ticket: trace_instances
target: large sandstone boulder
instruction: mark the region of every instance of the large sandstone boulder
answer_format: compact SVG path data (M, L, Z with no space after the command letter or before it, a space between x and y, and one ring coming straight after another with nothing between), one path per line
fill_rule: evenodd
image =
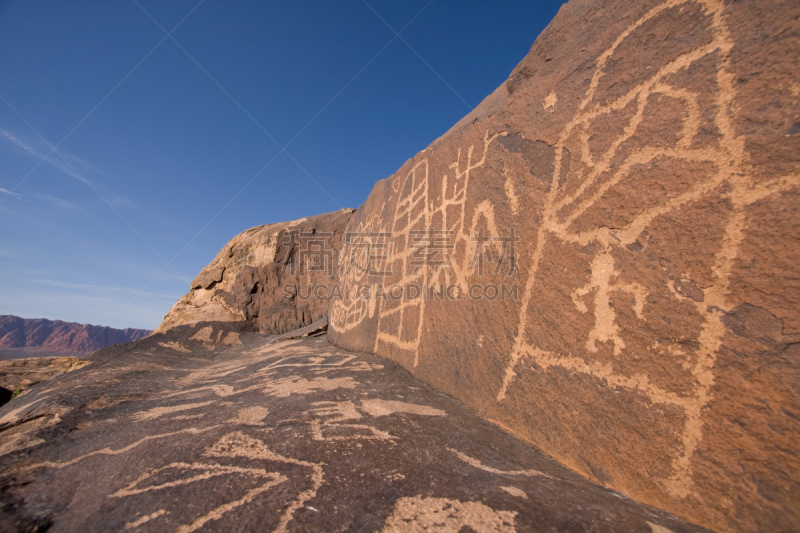
M572 1L563 7L504 86L445 135L375 187L365 204L351 217L347 231L359 236L344 247L338 278L344 297L333 300L328 338L339 347L374 353L400 363L418 378L532 442L586 476L633 497L717 530L797 530L800 524L800 180L800 4L789 0ZM350 257L366 257L353 267Z
M195 324L202 321L229 322L243 322L253 331L268 333L283 333L301 327L327 316L328 300L308 296L308 287L332 282L342 244L343 231L352 213L352 208L339 211L289 222L270 224L249 229L233 238L191 283L190 292L178 300L157 330L163 332L180 325Z

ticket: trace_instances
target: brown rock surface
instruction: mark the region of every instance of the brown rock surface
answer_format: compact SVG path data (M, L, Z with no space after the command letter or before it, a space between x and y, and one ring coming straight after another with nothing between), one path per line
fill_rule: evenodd
M33 385L46 381L57 375L76 370L89 363L86 359L74 357L38 357L34 358L0 361L0 386L9 390L24 392Z
M107 327L65 322L57 320L53 321L46 319L25 319L11 315L0 315L0 358L29 357L41 354L63 353L68 354L89 354L99 349L140 339L152 333L153 331L127 328L123 330ZM33 348L27 356L26 348Z
M572 1L564 6L505 84L455 127L377 186L346 228L363 240L345 247L343 259L372 246L388 257L373 274L342 261L337 281L350 297L332 302L328 339L344 348L378 354L401 364L418 378L464 403L482 417L502 424L586 476L636 498L717 530L800 530L800 163L800 2L773 0ZM442 298L424 291L441 284L452 287ZM420 286L423 296L411 299L407 285Z
M352 208L293 221L254 227L236 236L220 251L216 257L192 282L190 292L179 300L165 317L157 331L162 332L179 325L195 324L202 321L245 322L250 330L266 333L283 333L301 327L327 316L328 301L308 296L306 288L310 285L332 284L334 272L342 245L343 231L352 213Z
M134 343L97 352L88 367L52 379L0 408L0 528L4 531L276 531L409 531L488 532L568 531L661 533L701 531L667 513L641 504L582 478L529 444L478 418L454 401L429 389L391 361L334 348L324 338L281 340L273 336L236 331L234 324L183 325Z

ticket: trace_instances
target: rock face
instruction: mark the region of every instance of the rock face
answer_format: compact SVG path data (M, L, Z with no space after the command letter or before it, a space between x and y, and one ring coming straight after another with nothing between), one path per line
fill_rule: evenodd
M491 532L564 531L698 532L702 530L664 512L643 505L580 477L535 448L475 416L454 401L429 389L395 364L375 357L343 351L320 339L285 340L236 330L233 324L201 324L177 327L135 343L96 352L87 367L58 377L0 408L0 530L7 531L238 531L382 531L387 533L430 530Z
M88 362L84 359L73 357L35 357L37 358L16 359L0 361L0 387L12 391L24 392L32 386L50 379L57 375L82 368Z
M482 417L500 423L588 477L640 500L717 530L795 530L800 528L800 180L800 3L789 1L648 0L637 2L573 0L563 7L504 85L449 132L377 186L350 220L347 231L359 237L345 245L337 280L347 296L333 300L328 338L339 347L378 354L402 365L416 377L464 403ZM368 269L348 261L360 252L374 260Z
M112 345L130 342L150 335L153 331L137 329L126 329L122 330L106 327L41 319L25 319L11 315L0 315L0 350L5 349L33 348L50 353L87 354Z
M201 321L244 322L250 330L268 333L283 333L301 327L327 316L328 301L308 295L308 286L331 285L343 242L343 231L354 210L343 210L290 222L273 224L252 228L236 236L220 251L216 257L192 282L190 292L177 301L157 330L163 332L179 325L193 324Z

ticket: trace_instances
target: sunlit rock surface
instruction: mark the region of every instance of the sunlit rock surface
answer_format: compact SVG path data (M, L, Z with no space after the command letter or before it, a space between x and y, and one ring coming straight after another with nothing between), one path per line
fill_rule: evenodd
M192 282L190 292L178 300L157 330L161 333L179 325L194 324L201 321L242 322L251 330L266 333L283 333L307 325L327 315L329 301L306 296L307 287L332 282L343 243L343 231L354 210L344 209L339 211L289 222L270 224L249 229L233 238Z
M793 1L646 0L637 2L598 0L566 3L504 85L472 113L387 179L379 182L351 219L346 232L375 235L374 246L391 239L377 276L340 263L341 286L366 286L370 297L335 300L331 306L329 338L338 346L388 357L434 388L454 397L483 417L498 422L593 480L706 526L722 530L800 530L800 164L800 3Z

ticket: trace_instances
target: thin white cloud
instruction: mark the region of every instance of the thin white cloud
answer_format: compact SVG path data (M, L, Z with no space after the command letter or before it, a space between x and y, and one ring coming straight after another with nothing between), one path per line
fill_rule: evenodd
M125 197L107 190L99 184L92 181L77 172L62 161L58 154L96 173L97 169L94 165L76 156L66 153L63 148L59 148L58 152L47 155L30 144L22 140L16 135L0 126L0 135L17 148L27 154L45 162L68 176L88 185L94 189L102 191L103 198L116 207L135 209L141 209L136 203ZM0 189L1 193L6 189Z
M45 162L69 176L88 184L88 180L71 169L56 157L55 153L48 156L42 153L38 150L20 139L15 135L4 128L0 127L0 134L11 143L28 154L41 160L45 160Z
M22 198L22 195L19 194L1 187L0 188L0 193L6 194L8 195L17 197Z
M61 198L46 194L38 193L34 193L33 196L39 199L49 203L63 210L75 212L85 212L77 204L70 202Z

